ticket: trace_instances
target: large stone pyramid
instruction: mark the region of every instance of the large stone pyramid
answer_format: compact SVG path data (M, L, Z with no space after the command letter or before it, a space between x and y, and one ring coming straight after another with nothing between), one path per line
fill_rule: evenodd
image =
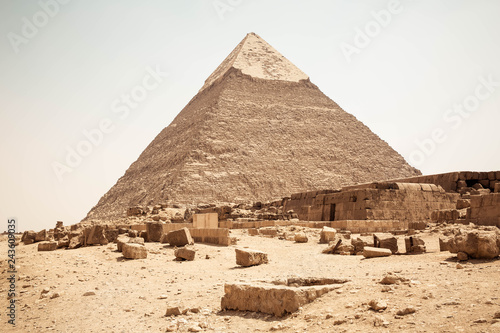
M206 81L198 93L177 116L152 142L119 180L100 200L84 219L110 219L123 216L128 207L161 203L169 199L181 203L259 201L283 197L295 192L332 188L364 182L415 176L421 173L407 164L403 157L353 116L346 112L311 83L306 75L256 34L249 33Z

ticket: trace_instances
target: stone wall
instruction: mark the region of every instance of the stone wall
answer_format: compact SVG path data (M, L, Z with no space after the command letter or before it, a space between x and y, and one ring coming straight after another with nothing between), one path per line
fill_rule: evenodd
M494 191L496 183L500 183L500 171L481 172L463 171L461 172L454 172L441 174L420 176L395 180L393 182L416 183L428 183L438 185L448 192L454 191L458 192L465 187L470 187L479 182L483 188Z
M286 210L293 209L298 215L300 220L325 221L364 220L397 220L405 222L414 222L430 220L432 210L449 209L455 209L459 194L453 193L446 193L442 187L433 184L403 183L384 182L380 183L365 184L354 187L346 187L339 191L331 191L330 193L310 192L294 194L286 204Z
M477 195L471 196L470 202L470 206L467 210L467 220L474 223L481 225L485 225L496 226L500 228L500 193L492 193L494 194L482 195Z

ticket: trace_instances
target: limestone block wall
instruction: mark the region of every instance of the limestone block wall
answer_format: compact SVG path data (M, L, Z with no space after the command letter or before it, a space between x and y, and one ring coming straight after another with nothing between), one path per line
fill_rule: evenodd
M500 228L500 193L492 193L494 194L482 195L475 195L471 196L470 206L467 210L467 219L477 224L482 225L487 225L496 226Z
M432 211L439 209L455 209L459 194L455 193L446 193L443 188L433 184L391 183L381 183L365 184L358 187L348 187L336 192L326 193L318 193L310 192L292 195L285 209L293 209L298 215L300 220L325 221L358 220L395 220L415 222L429 220Z
M472 187L475 183L479 183L486 189L495 190L495 184L500 183L500 171L479 172L467 171L463 171L461 172L454 172L441 174L420 176L396 180L393 182L416 183L428 183L441 186L446 192L457 191L464 187Z

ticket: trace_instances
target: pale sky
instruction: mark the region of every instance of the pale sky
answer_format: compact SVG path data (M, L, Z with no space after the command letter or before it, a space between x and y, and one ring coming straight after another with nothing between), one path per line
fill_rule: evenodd
M248 32L255 32L307 74L318 87L345 110L355 116L425 174L465 170L500 170L500 42L500 1L428 0L421 1L335 0L312 1L274 0L147 0L73 0L0 1L0 99L3 105L0 112L1 162L0 169L0 231L7 230L7 218L16 217L19 230L52 228L59 219L67 225L78 223L124 173L159 132L166 127L203 85L204 81ZM85 154L80 160L69 159L73 167L68 166L68 151L79 149ZM126 107L121 95L133 93L140 99ZM66 165L66 172L56 174L53 165ZM84 132L93 133L94 144L90 143ZM107 132L100 136L95 134L100 125ZM167 74L154 77L149 73L156 70Z

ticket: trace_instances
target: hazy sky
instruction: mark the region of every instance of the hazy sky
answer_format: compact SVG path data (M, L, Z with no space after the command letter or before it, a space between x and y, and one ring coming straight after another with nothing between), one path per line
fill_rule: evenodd
M160 131L166 127L203 85L204 81L248 32L255 32L306 73L323 92L364 123L425 174L462 170L500 170L500 42L500 1L429 0L425 1L331 0L318 1L268 0L148 0L24 1L2 0L0 4L0 95L1 104L0 119L1 154L0 177L0 230L7 230L7 217L17 217L19 230L50 228L60 219L67 225L79 222L118 179Z

